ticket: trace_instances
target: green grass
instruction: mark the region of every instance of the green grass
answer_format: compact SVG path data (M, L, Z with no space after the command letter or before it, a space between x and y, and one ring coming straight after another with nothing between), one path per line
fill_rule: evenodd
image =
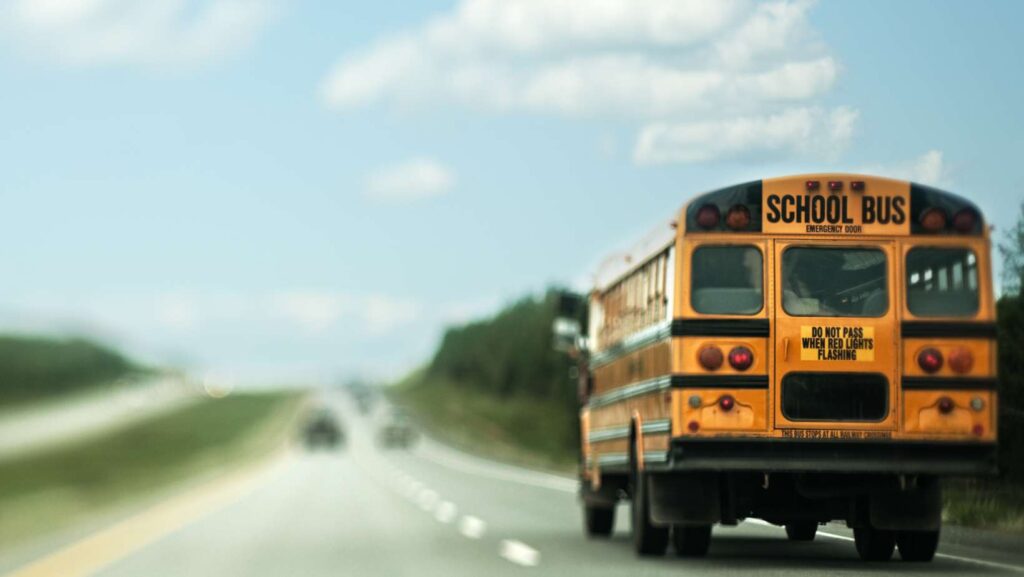
M502 398L448 381L423 379L422 375L416 374L389 390L392 400L405 408L434 435L448 443L471 452L532 467L563 471L573 471L577 463L578 437L574 422L567 422L564 409L553 403L528 397Z
M296 394L275 393L271 394L240 394L221 399L205 399L147 421L131 425L102 436L0 461L0 534L0 543L6 544L33 535L51 531L89 514L100 512L171 486L204 472L230 467L268 453L281 445L290 429L302 397Z
M944 489L944 517L947 522L956 525L1017 532L1024 532L1024 484L1007 480L952 480L946 483Z

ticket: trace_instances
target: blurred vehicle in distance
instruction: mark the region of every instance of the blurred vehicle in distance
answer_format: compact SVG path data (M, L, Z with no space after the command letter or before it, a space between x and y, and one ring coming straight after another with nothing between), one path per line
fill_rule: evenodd
M372 411L375 405L376 397L375 393L370 386L362 385L352 385L349 389L352 398L360 414L365 415L369 415Z
M334 414L328 409L322 408L315 411L308 419L303 428L303 438L306 448L312 450L322 447L334 449L345 444L345 433L340 423Z
M406 416L401 412L396 410L392 412L387 421L380 429L377 436L377 442L380 447L389 449L393 448L408 449L415 443L418 438L418 434L411 424Z

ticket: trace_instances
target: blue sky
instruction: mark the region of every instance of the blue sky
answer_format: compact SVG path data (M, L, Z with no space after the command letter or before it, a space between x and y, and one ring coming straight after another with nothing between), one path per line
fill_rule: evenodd
M98 335L148 359L247 380L332 378L349 373L395 376L428 357L444 325L494 311L504 302L552 283L582 284L601 256L626 245L697 192L751 178L814 170L868 171L938 184L978 201L998 230L1008 229L1024 195L1019 160L1024 154L1024 78L1018 73L1024 44L1015 27L1024 15L1020 2L690 2L683 0L613 0L591 5L558 0L334 3L226 0L8 0L0 2L0 233L6 274L0 289L0 328L11 331L83 332Z

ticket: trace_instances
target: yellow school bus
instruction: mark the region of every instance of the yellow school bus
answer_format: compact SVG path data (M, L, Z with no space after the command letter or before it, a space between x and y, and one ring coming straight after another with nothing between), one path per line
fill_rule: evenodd
M897 549L905 561L928 561L934 556L941 523L941 477L993 473L996 447L996 339L989 231L977 206L959 196L911 182L854 174L813 174L754 181L699 195L630 253L611 256L595 277L583 346L589 356L583 378L581 492L587 534L595 538L612 533L616 502L630 499L634 547L640 555L663 555L671 544L679 555L705 555L714 524L733 525L749 517L784 526L790 540L812 540L820 523L844 520L854 531L856 550L864 560L889 560Z

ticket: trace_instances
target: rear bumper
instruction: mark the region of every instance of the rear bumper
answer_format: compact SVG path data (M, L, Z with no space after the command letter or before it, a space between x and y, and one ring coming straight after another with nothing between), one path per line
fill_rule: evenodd
M900 441L884 442L862 441L813 441L786 439L736 439L732 438L682 439L672 439L666 463L648 468L678 471L826 472L841 473L886 473L909 474L962 475L993 474L997 472L996 447L995 443L916 442Z

